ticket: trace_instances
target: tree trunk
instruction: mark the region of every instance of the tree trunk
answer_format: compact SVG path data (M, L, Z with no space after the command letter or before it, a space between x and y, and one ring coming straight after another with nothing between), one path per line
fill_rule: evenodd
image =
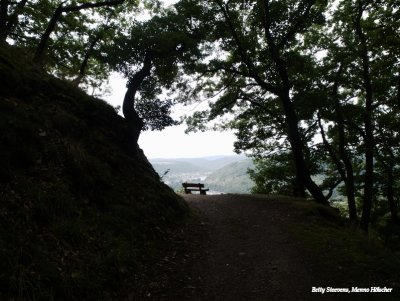
M139 89L141 84L146 77L150 75L150 73L152 66L152 54L148 51L145 56L143 65L141 69L137 72L129 79L128 88L124 98L122 109L125 118L128 122L131 128L132 133L131 142L135 144L137 143L141 131L143 127L143 121L137 113L135 109L135 99L136 93Z
M74 84L79 85L85 75L88 62L95 46L99 41L101 39L102 33L99 33L92 41L88 49L85 54L84 58L80 67L79 74L73 81Z
M61 16L63 12L63 8L61 3L55 11L46 29L46 30L42 36L36 50L34 57L34 61L39 62L43 59L44 52L46 48L46 46L50 37L50 35L54 30L58 21Z
M299 133L297 116L291 102L289 94L289 89L282 95L281 100L284 108L286 119L288 136L291 148L296 169L296 175L297 179L301 181L301 185L303 185L310 192L313 197L318 203L327 204L328 203L320 188L319 188L311 178L310 173L306 164L304 157L303 147L303 143Z
M301 179L298 179L296 174L296 182L294 188L294 195L295 197L306 198L306 193L304 185Z
M307 4L307 8L303 15L292 29L287 33L279 44L276 44L270 27L271 23L269 13L269 5L268 1L257 1L260 7L260 11L262 19L262 25L265 30L265 35L268 46L268 50L275 65L276 70L280 77L281 82L278 86L264 81L259 75L241 42L240 35L236 32L235 27L231 19L227 5L224 5L223 1L217 1L232 33L234 39L236 43L239 54L243 62L246 66L250 75L261 88L278 96L283 105L288 138L290 143L296 170L296 178L298 182L298 187L305 187L311 194L318 203L328 204L320 188L312 181L309 170L305 161L303 149L304 145L299 132L297 115L294 109L290 96L290 84L288 76L287 67L279 52L279 48L283 47L297 32L300 27L306 20L312 6L316 0L310 0Z
M397 224L400 224L400 221L398 217L398 210L394 195L394 185L395 181L394 176L394 166L396 165L395 160L395 156L392 149L390 145L387 145L383 148L386 152L388 157L388 161L385 161L385 157L378 155L378 159L379 159L384 169L387 179L385 187L386 189L386 195L391 215L392 221Z
M339 153L344 166L346 172L345 185L346 193L347 197L349 214L349 218L352 223L357 223L358 220L357 213L355 198L354 172L351 160L350 160L346 150L346 142L344 128L344 124L343 119L338 119L339 142Z
M357 213L355 198L354 172L352 163L349 157L346 149L347 141L345 133L345 127L344 120L339 99L338 91L339 79L342 73L343 69L343 65L341 63L336 78L333 88L333 94L335 105L336 122L338 129L339 154L340 158L343 163L345 171L345 175L344 179L348 205L349 214L349 218L352 223L356 224L358 220Z
M307 9L298 21L298 24L291 30L287 32L281 42L277 43L271 31L271 21L269 7L269 1L259 1L260 11L262 15L262 22L269 52L274 63L276 70L279 75L281 82L279 90L276 94L280 99L283 106L288 137L290 143L296 170L296 178L300 181L299 186L304 186L311 194L316 201L323 204L328 204L328 203L321 190L311 178L310 173L305 160L303 149L304 145L299 132L297 115L293 106L290 96L291 87L288 73L288 69L285 62L280 53L280 49L285 46L288 40L296 34L298 27L306 21L312 6L315 2L314 0L310 0L307 6Z
M7 29L8 13L8 9L9 1L7 0L1 0L0 5L0 44L2 44L6 43L7 33Z
M400 74L397 79L397 104L399 108L400 106Z
M364 188L364 192L362 214L360 224L361 229L368 233L368 227L369 227L372 204L373 196L373 174L374 166L373 168L374 147L373 126L372 122L373 106L373 93L370 72L370 66L368 54L367 40L361 26L361 20L364 9L360 0L358 3L358 14L355 23L355 30L361 45L360 53L362 60L363 80L363 84L365 91L365 107L364 118L365 136L364 140L365 156L365 167Z
M396 203L394 197L394 192L393 187L394 183L393 168L393 164L390 164L387 168L387 178L388 176L386 190L388 202L391 214L392 219L394 223L399 224L399 219L397 213L397 208Z

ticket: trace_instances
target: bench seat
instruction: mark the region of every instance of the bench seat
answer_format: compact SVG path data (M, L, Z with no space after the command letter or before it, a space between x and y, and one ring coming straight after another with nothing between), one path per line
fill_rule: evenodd
M204 188L204 184L198 183L182 183L182 185L186 194L191 194L192 191L196 191L200 192L201 195L206 195L206 192L210 190L208 188Z

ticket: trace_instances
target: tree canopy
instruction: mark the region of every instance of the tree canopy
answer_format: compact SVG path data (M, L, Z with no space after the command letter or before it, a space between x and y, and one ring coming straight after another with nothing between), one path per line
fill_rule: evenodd
M128 0L85 1L22 0L15 2L0 0L0 43L9 42L28 50L36 62L53 74L71 80L77 84L99 86L113 70L122 73L127 80L127 91L122 107L133 134L132 139L135 143L143 129L159 130L178 123L169 116L173 104L209 100L209 110L199 111L186 118L189 130L205 130L210 122L217 120L219 128L236 130L235 150L249 152L257 164L251 174L256 183L255 192L285 193L312 198L321 204L327 204L339 194L346 199L349 219L366 231L372 221L389 216L392 221L398 222L399 169L400 59L400 5L398 1L342 0L337 1L315 0L224 0L206 1L182 0L165 9L160 2Z
M266 167L272 164L277 171L282 163L295 167L297 179L292 190L298 196L304 188L318 201L324 203L332 196L335 189L340 190L347 199L350 219L356 224L359 218L361 227L367 231L374 210L383 207L390 211L392 219L397 220L396 185L392 174L397 171L396 157L398 153L396 117L400 89L399 80L398 32L399 26L397 19L399 4L394 1L385 2L344 0L340 1L216 1L203 3L215 16L214 26L207 37L205 52L208 58L198 63L193 72L196 83L190 92L185 91L182 98L193 99L200 91L204 91L203 97L210 97L210 110L196 113L188 119L190 129L204 129L204 124L222 115L230 114L232 120L224 123L223 127L236 130L238 139L235 145L238 151L251 151L259 165L253 173L255 180L264 179L261 183L273 182L277 178L265 178L268 173ZM322 182L316 184L317 175L322 175ZM288 175L286 183L293 183Z

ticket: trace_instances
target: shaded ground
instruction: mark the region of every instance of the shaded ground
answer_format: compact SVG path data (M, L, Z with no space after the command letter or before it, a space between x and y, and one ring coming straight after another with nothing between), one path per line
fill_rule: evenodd
M256 301L293 300L297 301L306 300L387 300L388 294L322 294L311 293L312 287L347 287L343 284L360 287L353 279L349 279L342 267L327 267L326 272L323 266L314 264L312 255L303 249L288 227L299 222L302 217L289 204L249 195L229 195L211 196L185 195L185 200L197 211L197 221L190 224L186 230L174 238L173 248L158 266L163 272L158 272L150 282L149 287L142 298L146 300L252 300ZM339 270L339 277L345 281L329 279L330 272ZM372 285L385 285L381 283L370 283Z

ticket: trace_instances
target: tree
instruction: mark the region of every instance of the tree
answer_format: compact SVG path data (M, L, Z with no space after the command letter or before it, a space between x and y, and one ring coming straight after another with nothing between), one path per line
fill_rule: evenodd
M332 162L345 186L350 221L356 224L358 219L355 196L355 189L353 165L349 151L348 139L346 129L344 112L342 100L348 98L339 92L339 86L344 83L343 75L345 68L344 58L338 59L335 55L335 60L330 61L329 58L325 60L324 65L321 69L319 78L328 83L332 84L326 88L326 84L320 84L319 90L325 91L327 101L324 105L319 107L317 115L320 132L322 140L322 144L331 161ZM328 122L334 123L326 134L324 123ZM324 46L330 41L323 40ZM335 49L332 44L330 50ZM333 137L330 142L328 136ZM337 70L333 69L337 66Z
M130 28L128 35L122 34L115 39L115 44L110 46L115 70L121 72L128 78L127 89L123 103L123 113L131 128L132 135L131 140L135 145L142 129L161 129L167 126L177 124L170 116L171 100L158 98L164 88L171 88L180 71L180 66L196 60L200 54L197 47L201 37L201 31L187 19L187 14L183 14L184 8L178 13L173 10L166 11L145 22L138 22ZM136 97L140 89L140 97Z
M395 0L379 4L372 1L357 1L343 0L332 4L325 10L325 3L317 1L218 1L202 4L215 15L215 23L203 45L208 59L199 63L193 73L197 82L192 89L192 93L182 93L181 101L200 95L211 100L210 110L196 113L187 119L189 129L204 129L204 124L227 114L232 114L232 122L223 123L222 128L236 129L238 138L235 149L253 152L261 164L269 164L267 157L272 156L288 142L293 155L300 187L303 183L314 198L324 203L339 182L344 181L344 193L347 198L350 219L356 224L358 220L357 201L362 200L358 207L361 211L360 227L367 232L373 207L384 195L387 199L392 215L397 211L393 191L397 184L391 173L396 171L397 149L395 139L389 139L387 133L397 133L395 124L400 96L398 16L399 5ZM312 174L311 161L324 169L325 182L318 188L308 175ZM377 168L386 175L387 183L383 183L383 178L375 175ZM320 190L328 190L328 195L319 194ZM319 154L321 158L316 161L314 154ZM262 170L261 165L259 171L268 173L267 168ZM319 135L321 142L315 142Z
M326 93L331 100L321 107L323 124L335 124L328 130L324 144L334 150L332 157L333 161L338 161L337 167L345 183L351 221L356 221L357 217L354 199L355 194L361 194L355 188L362 185L363 200L360 207L362 212L360 225L363 230L367 231L370 223L370 218L373 204L378 201L380 185L379 180L374 171L378 166L373 162L384 160L383 156L390 163L390 151L386 151L389 144L383 143L389 140L383 134L388 122L378 132L379 116L386 115L388 111L397 110L393 102L395 98L393 91L397 91L396 67L400 58L391 44L398 39L394 33L399 24L394 20L399 5L392 2L379 5L370 1L349 1L345 0L337 3L336 7L331 8L332 13L328 26L309 34L307 38L312 39L318 44L316 51L326 53L324 59L316 63L321 65L321 87L326 86ZM362 181L353 176L353 169L364 169ZM377 140L387 146L377 148ZM391 174L387 169L384 173ZM359 163L359 158L365 162Z
M316 1L217 1L203 5L214 12L216 22L212 32L209 36L210 41L223 54L216 59L210 54L212 59L198 69L198 73L209 78L219 76L219 84L205 81L204 85L207 89L216 91L220 88L223 94L217 102L221 113L234 107L238 100L248 101L256 106L265 107L268 111L271 101L281 110L277 113L284 122L285 126L285 133L290 144L296 169L296 177L298 181L298 185L306 187L316 201L326 204L326 199L321 190L311 178L309 168L305 159L305 142L301 136L300 122L294 102L295 84L301 78L300 61L306 65L307 58L295 52L296 47L300 41L297 36L304 31L313 23L322 21L323 3ZM256 105L253 100L257 93Z
M373 196L373 178L374 168L373 164L374 156L374 138L373 131L374 131L372 118L373 113L374 99L370 67L369 48L367 42L367 38L362 23L363 14L365 14L368 3L365 1L358 0L356 4L356 15L353 20L355 29L359 43L359 50L362 61L362 73L363 85L365 96L364 128L365 132L364 140L365 152L365 173L364 188L363 209L360 224L361 228L366 231L368 230L370 216Z

